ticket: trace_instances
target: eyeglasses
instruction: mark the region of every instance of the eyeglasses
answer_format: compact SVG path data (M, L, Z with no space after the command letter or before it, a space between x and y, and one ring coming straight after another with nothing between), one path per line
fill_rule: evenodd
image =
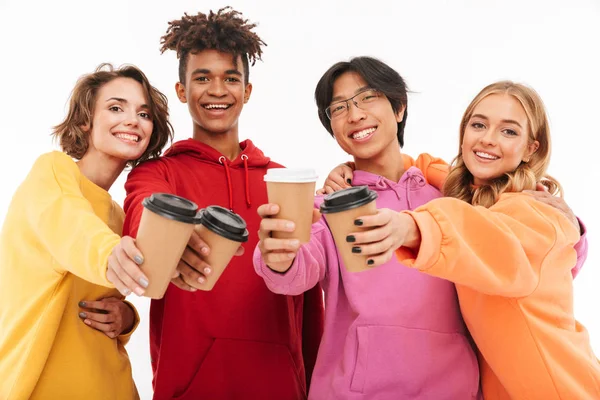
M372 106L381 95L381 93L374 89L366 89L348 99L335 102L325 109L325 113L330 120L336 118L346 115L349 110L351 101L357 108L364 110Z

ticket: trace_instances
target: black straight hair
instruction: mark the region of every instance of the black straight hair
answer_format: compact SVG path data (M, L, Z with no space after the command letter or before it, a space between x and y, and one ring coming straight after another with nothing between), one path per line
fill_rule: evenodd
M328 132L333 136L333 132L331 126L331 122L326 114L326 109L331 103L333 95L333 86L338 77L347 72L354 72L359 74L366 82L369 87L383 93L390 102L391 106L395 113L399 112L403 105L405 108L403 118L398 124L397 136L401 148L404 144L404 130L406 123L408 113L407 108L407 93L408 89L404 80L398 72L380 60L371 57L363 56L353 58L349 61L338 62L328 69L318 82L315 91L315 99L318 109L318 115L321 122Z

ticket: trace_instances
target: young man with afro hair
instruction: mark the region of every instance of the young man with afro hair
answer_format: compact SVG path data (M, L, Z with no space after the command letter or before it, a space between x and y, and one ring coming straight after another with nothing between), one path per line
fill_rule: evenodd
M208 14L186 15L172 22L162 40L162 51L175 50L179 59L179 78L176 88L178 99L187 105L193 121L193 137L175 143L161 158L144 163L132 170L127 179L126 189L124 234L135 236L143 209L142 200L153 193L160 192L176 194L192 200L202 208L211 205L220 205L241 215L247 223L250 236L243 253L233 258L212 291L198 290L212 270L200 257L213 251L194 233L178 265L179 276L174 278L163 299L152 300L150 312L150 345L153 373L154 399L305 399L323 327L322 293L320 287L301 296L285 296L272 293L253 269L252 255L258 240L257 233L260 222L256 207L268 201L263 177L267 169L282 166L268 159L249 139L239 143L238 120L244 105L250 98L249 66L261 58L263 42L252 30L256 24L251 24L238 12L228 7Z

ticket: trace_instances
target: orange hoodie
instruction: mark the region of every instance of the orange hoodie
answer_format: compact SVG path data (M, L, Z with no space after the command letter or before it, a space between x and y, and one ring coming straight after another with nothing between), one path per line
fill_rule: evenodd
M575 320L573 309L573 290L571 270L576 263L577 255L573 247L580 238L578 231L560 211L523 193L506 193L489 209L452 198L436 199L408 214L414 218L421 232L422 241L417 255L405 248L399 248L396 253L400 262L429 274L455 282L464 319L478 347L483 394L486 400L503 399L600 399L600 365L592 351L586 329Z

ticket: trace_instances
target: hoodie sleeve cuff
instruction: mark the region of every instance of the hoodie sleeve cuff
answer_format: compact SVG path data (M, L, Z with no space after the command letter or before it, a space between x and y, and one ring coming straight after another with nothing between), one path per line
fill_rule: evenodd
M298 273L297 263L298 255L288 270L284 272L275 271L268 267L262 258L260 251L257 246L254 253L253 258L256 273L264 279L268 287L274 292L280 294L288 294L290 286L295 279Z
M578 242L574 246L577 256L577 261L575 266L571 270L573 279L578 275L584 264L587 257L588 251L587 230L585 224L580 220L582 219L577 218L579 223L580 231L580 238Z
M117 338L123 345L127 344L130 338L133 333L137 328L138 327L140 322L140 318L136 308L133 304L128 301L124 300L122 300L134 313L134 321L133 325L129 331L118 336Z
M442 241L442 232L437 222L428 211L413 212L403 211L412 217L419 228L421 235L421 243L419 248L415 251L402 247L396 250L396 256L399 262L409 267L415 268L422 271L426 271L435 265L440 258Z

